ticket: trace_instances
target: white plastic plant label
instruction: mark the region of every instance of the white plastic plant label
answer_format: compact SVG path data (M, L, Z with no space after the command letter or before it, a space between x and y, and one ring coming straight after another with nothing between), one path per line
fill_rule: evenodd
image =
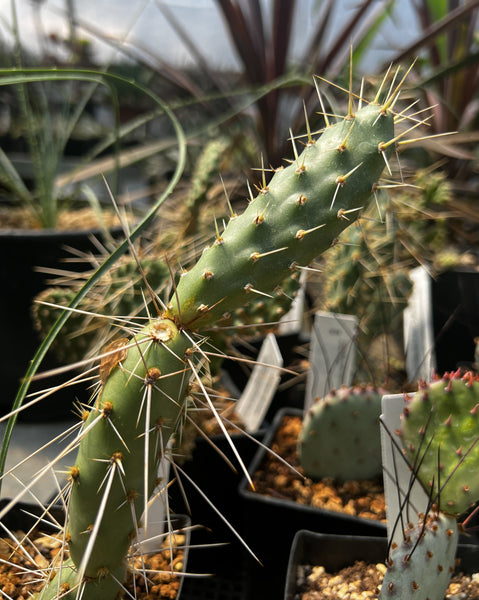
M404 344L406 360L406 369L409 381L415 381L419 379L430 381L436 365L434 346L434 330L433 326L431 290L432 284L431 277L423 267L417 267L408 274L413 283L413 290L403 314L404 330Z
M276 392L281 376L281 369L283 365L283 360L275 335L271 333L266 336L257 359L257 363L254 368L250 376L247 384L236 406L236 411L243 421L247 432L256 432L261 425L268 409Z
M414 521L418 512L425 512L428 502L428 498L420 483L414 477L403 455L401 439L395 432L401 428L400 416L404 408L404 394L395 394L383 396L382 401L381 428L381 436L383 475L386 506L387 527L388 539L399 544L403 539L402 530L408 522Z
M292 303L289 311L280 319L278 329L278 334L282 335L301 334L305 328L304 325L305 288L305 280L306 282L305 272L301 273L300 281L301 285Z
M166 503L167 486L169 480L171 459L167 457L163 457L160 461L158 468L157 476L159 482L152 495L148 503L147 510L147 515L143 514L141 520L143 526L139 528L136 542L141 546L141 552L146 553L157 551L162 542L161 538L168 529L167 518L168 513ZM168 454L171 452L172 440L168 443L166 451Z
M351 383L355 366L355 354L356 346L355 342L357 331L357 318L352 315L348 315L318 311L315 315L311 336L310 355L310 370L308 374L305 404L305 412L314 402L316 397L321 397L325 395L331 390Z

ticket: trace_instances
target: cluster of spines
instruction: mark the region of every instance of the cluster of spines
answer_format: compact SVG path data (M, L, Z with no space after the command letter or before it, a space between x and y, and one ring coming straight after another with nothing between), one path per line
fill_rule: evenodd
M146 318L148 314L143 293L144 285L135 260L129 256L124 256L94 287L90 294L81 303L81 311L72 313L59 335L55 340L53 348L58 359L71 363L83 360L87 356L94 356L100 347L106 343L116 330L112 326L109 331L104 317L98 315L98 308L102 307L102 312L112 318L127 315L131 318ZM62 311L61 307L68 306L75 297L85 280L93 274L93 270L78 274L72 274L68 285L55 285L40 292L36 297L32 307L32 314L35 327L42 337L46 336ZM142 259L141 263L144 275L148 280L148 284L155 293L160 296L170 287L170 273L166 264L154 257L149 256Z

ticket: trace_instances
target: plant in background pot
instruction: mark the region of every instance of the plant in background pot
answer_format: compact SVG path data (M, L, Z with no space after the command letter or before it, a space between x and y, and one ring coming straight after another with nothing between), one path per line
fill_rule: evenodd
M398 401L404 402L401 430L386 433L383 453L390 442L407 461L406 476L402 482L400 472L385 474L395 480L390 497L399 500L399 513L388 512L390 540L371 538L354 540L351 536L332 536L303 532L297 536L290 562L286 598L294 598L298 594L307 599L336 597L345 588L372 598L410 598L442 600L454 574L453 582L449 592L468 598L479 597L478 581L470 575L476 572L479 549L473 534L474 507L479 499L476 476L479 438L478 420L479 378L470 372L464 373L447 373L430 384L422 384L416 393ZM412 484L417 483L423 491L418 496ZM466 534L459 546L460 530Z
M286 277L327 249L367 204L396 142L394 108L402 82L383 95L380 89L373 102L355 108L351 91L347 116L325 129L316 140L308 130L306 147L300 155L293 138L294 158L289 166L277 169L268 183L264 168L258 192L241 215L232 214L223 231L217 230L215 241L205 249L194 266L181 275L167 306L156 305L158 313L140 324L126 323L127 336L113 343L100 356L100 384L94 404L83 408L81 421L75 429L75 436L57 460L76 450L77 456L65 484L67 514L64 537L70 556L65 560L66 545L59 551L60 560L47 570L48 580L38 598L63 598L116 597L127 569L126 556L157 485L167 507L167 481L162 476L161 465L172 460L168 442L181 434L184 420L189 418L187 401L193 381L205 393L201 372L208 359L208 334L230 318L231 313L258 295L270 294ZM66 317L61 316L45 340L27 376L31 377ZM21 497L54 465L55 461L26 483ZM28 387L28 380L22 387L17 398L19 408ZM90 280L74 300L79 302L94 281ZM99 276L116 257L114 253L98 271ZM0 512L1 517L17 501L17 497ZM207 405L214 412L213 404L205 392ZM4 441L2 457L8 447L8 435Z
M479 460L479 378L471 372L462 373L458 371L445 373L443 377L437 377L431 384L423 383L415 394L407 398L402 415L402 428L397 433L411 472L411 477L417 478L425 493L426 506L415 508L420 511L416 518L411 517L405 523L402 508L395 525L402 533L393 538L386 563L387 567L380 598L387 598L392 594L399 598L404 598L413 590L417 590L417 597L442 600L454 568L459 532L465 530L474 513L474 507L479 501L479 483L476 476Z
M268 549L264 548L261 557L270 571L286 567L292 541L297 531L305 528L324 532L360 535L386 535L384 490L382 485L379 417L383 390L365 386L344 387L315 402L307 412L285 408L279 411L264 439L264 448L258 449L249 469L254 489L250 489L244 478L239 489L244 501L244 516L249 528L262 530ZM261 569L255 569L257 578L261 578ZM281 532L277 526L278 522L282 523Z

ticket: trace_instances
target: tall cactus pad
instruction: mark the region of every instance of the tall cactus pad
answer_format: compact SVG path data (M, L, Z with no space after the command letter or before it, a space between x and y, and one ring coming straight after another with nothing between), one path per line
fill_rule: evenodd
M75 465L69 473L72 482L67 527L67 538L74 572L83 574L85 589L81 596L83 600L97 599L105 593L105 585L110 591L115 577L121 583L125 556L139 526L141 515L157 483L159 462L169 438L181 424L183 402L190 375L183 359L192 343L169 319L158 319L145 326L140 333L130 340L121 340L110 347L111 353L104 358L100 371L103 386L95 406L84 420L82 437ZM46 600L57 593L59 583L72 585L72 569L63 566L61 582L56 577L42 593L42 600ZM90 540L93 535L95 540L91 548ZM69 592L73 598L77 590Z
M479 377L470 371L462 376L458 373L448 373L429 385L425 384L406 404L402 418L402 439L404 448L412 468L418 465L417 476L428 494L432 495L442 511L455 515L463 513L473 504L479 500L479 479L477 475L479 468Z
M399 545L393 548L387 560L387 570L383 581L379 600L443 600L455 565L455 556L458 538L458 530L456 521L453 517L442 514L430 513L424 523L422 519L416 526L411 525L404 533L404 541Z
M307 475L315 480L330 476L341 481L353 479L370 479L381 475L381 455L379 417L381 412L381 399L385 392L371 387L358 387L350 388L345 386L317 400L305 416L298 440L298 452L300 463Z
M383 153L388 156L393 146L382 147L394 137L394 120L392 112L376 104L371 104L326 129L316 141L310 140L301 154L288 167L277 170L268 185L263 187L240 216L232 216L223 233L219 234L214 244L204 250L197 264L182 276L171 302L170 313L185 325L194 324L196 328L220 324L223 315L229 316L237 307L246 305L251 297L258 293L269 294L281 283L296 265L305 266L334 243L341 231L357 218L359 210L366 206L373 189L385 166Z

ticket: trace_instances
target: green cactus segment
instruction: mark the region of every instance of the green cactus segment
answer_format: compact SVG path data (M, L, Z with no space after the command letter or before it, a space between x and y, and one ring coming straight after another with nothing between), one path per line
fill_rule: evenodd
M301 465L307 475L316 480L326 477L331 477L341 481L356 479L371 479L381 475L381 452L379 418L381 411L381 398L387 392L368 386L351 388L344 386L322 398L317 400L305 416L298 440L298 454Z
M456 521L453 517L442 514L430 514L425 524L421 522L407 530L405 534L405 540L391 551L387 563L387 568L381 588L379 600L443 600L455 565L455 556L458 538L458 530Z
M327 128L317 140L308 143L302 153L287 168L277 169L268 186L263 187L241 215L232 217L223 232L210 247L206 248L195 266L183 275L171 300L170 314L186 325L193 323L198 327L220 324L223 315L229 316L237 307L246 305L256 294L270 294L297 265L306 266L317 256L332 245L340 233L357 218L359 210L366 206L373 189L385 166L384 155L390 155L392 144L383 149L381 145L391 140L394 134L394 118L390 112L377 105L371 104L359 110L355 114Z
M479 377L470 372L462 376L458 373L448 373L442 378L422 387L407 403L402 418L402 442L411 466L419 465L417 476L427 493L431 494L441 510L453 515L460 515L479 500L479 479L477 475L479 468Z
M99 581L122 568L127 551L133 539L146 503L157 484L158 464L169 438L181 424L182 409L189 380L189 373L184 358L192 343L168 318L153 321L131 340L120 341L111 348L114 352L104 359L100 370L103 386L96 404L84 422L83 431L88 431L81 440L76 462L71 471L72 486L67 527L70 555L76 569L83 569L88 582L82 596L83 600L96 597ZM87 565L82 563L92 530L105 497L106 501L95 541ZM49 586L59 586L56 578Z
M62 570L61 581L56 577L35 596L35 600L57 600L61 598L64 600L76 600L84 597L81 593L78 597L78 590L81 585L78 572L70 557L62 562ZM118 581L123 581L125 576L125 567L122 563L111 576L103 577L98 577L89 581L87 586L85 586L87 597L91 600L105 600L109 598L116 598L118 593Z

